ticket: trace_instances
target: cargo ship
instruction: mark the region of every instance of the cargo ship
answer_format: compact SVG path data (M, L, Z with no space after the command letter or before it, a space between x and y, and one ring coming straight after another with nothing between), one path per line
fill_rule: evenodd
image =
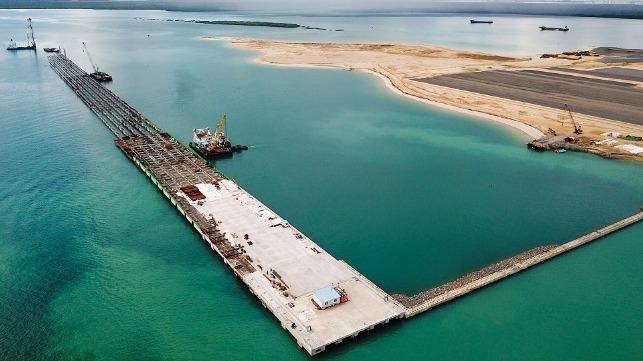
M470 22L472 24L493 24L493 21L491 20L479 20L471 19Z
M567 26L561 27L551 27L541 26L539 27L541 31L565 31L563 32L569 31L569 28Z
M192 149L205 158L217 158L229 156L238 151L246 150L249 148L244 145L232 145L230 141L227 139L225 130L227 119L226 113L222 115L216 126L214 134L213 135L209 127L198 129L193 129L193 140L188 144Z
M27 50L36 50L36 44L32 25L31 18L27 18L27 44L24 46L18 46L16 42L12 39L10 39L10 42L6 50L10 51Z

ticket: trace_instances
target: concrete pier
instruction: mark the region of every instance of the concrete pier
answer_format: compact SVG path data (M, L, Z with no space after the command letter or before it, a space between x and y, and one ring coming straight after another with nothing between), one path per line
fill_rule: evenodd
M501 261L442 285L411 296L400 294L392 295L406 307L405 317L411 317L439 306L483 287L491 284L577 248L643 220L643 209L636 214L561 245L554 245L538 247Z
M97 82L65 56L60 54L48 57L51 67L114 134L116 144L135 165L141 169L194 228L211 249L221 256L223 260L267 309L275 315L282 327L292 334L299 345L312 355L324 351L328 345L336 344L391 320L404 317L404 307L346 263L336 259L294 227L235 183L215 170L101 84ZM311 299L316 289L330 287L345 295L340 304L322 310Z
M214 169L108 89L92 78L64 55L58 54L48 57L51 67L110 130L115 135L115 143L123 152L149 179L194 228L210 249L218 254L233 272L309 354L314 355L324 351L327 346L339 343L392 320L417 315L485 286L626 227L643 219L643 211L639 213L564 244L539 247L496 263L435 288L411 296L400 294L390 295L343 261L338 260L238 185ZM336 305L326 308L312 301L317 290L330 288L342 295Z

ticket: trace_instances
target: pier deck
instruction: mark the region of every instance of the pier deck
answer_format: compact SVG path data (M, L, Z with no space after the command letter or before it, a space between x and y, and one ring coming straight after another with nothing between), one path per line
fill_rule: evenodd
M405 309L402 305L344 262L336 259L274 212L232 181L227 179L105 87L97 82L64 55L59 54L48 57L51 67L114 134L116 144L152 181L196 230L213 251L217 252L267 309L275 315L283 327L293 335L300 346L313 355L325 350L326 346L334 344L396 318L403 318ZM348 301L323 310L318 309L311 300L314 289L330 286L343 290L348 297Z

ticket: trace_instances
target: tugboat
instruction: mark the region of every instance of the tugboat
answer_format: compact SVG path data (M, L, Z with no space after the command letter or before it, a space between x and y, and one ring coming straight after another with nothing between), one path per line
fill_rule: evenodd
M218 158L232 155L235 152L248 149L248 147L243 145L232 145L225 135L225 129L227 118L226 114L223 114L216 126L214 134L212 134L209 127L198 129L193 129L193 141L189 143L189 146L199 154L206 158Z
M32 25L31 18L27 18L27 42L26 46L18 46L12 38L6 50L10 51L25 50L36 50L36 46L33 29Z
M569 31L569 28L567 26L561 27L551 27L541 26L539 27L541 31L565 31L563 32Z

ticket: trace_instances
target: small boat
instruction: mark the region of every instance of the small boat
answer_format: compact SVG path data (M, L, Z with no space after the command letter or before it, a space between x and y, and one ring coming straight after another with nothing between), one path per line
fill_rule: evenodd
M59 53L60 51L60 49L58 48L45 47L44 49L43 47L44 52L51 53Z
M553 151L556 153L565 153L566 151L566 149L557 149Z
M94 79L99 82L107 82L112 81L112 76L106 73L101 71L97 71L90 74L88 75Z
M491 20L479 20L471 19L470 22L472 24L491 24L494 22Z
M565 31L563 32L569 31L569 28L567 26L563 27L551 27L541 26L539 27L541 31Z

